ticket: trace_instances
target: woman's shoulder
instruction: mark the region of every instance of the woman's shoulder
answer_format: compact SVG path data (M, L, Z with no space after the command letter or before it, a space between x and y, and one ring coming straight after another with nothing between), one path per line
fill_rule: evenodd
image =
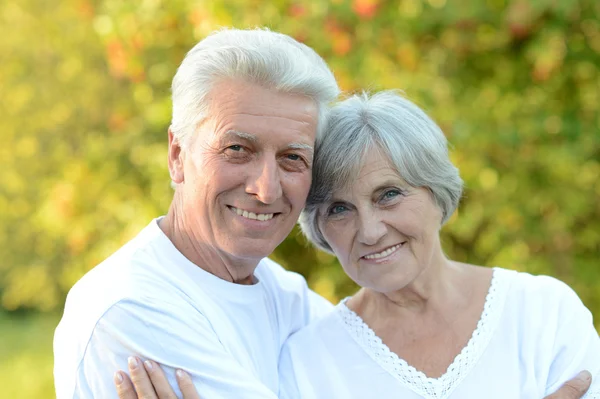
M506 288L504 311L514 319L517 315L521 315L527 323L545 322L548 327L554 320L559 325L561 320L569 319L576 316L587 320L589 316L589 311L584 305L574 290L568 285L559 279L545 275L535 275L528 273L499 268L494 268L494 278L503 280Z
M574 290L566 283L554 277L546 275L534 275L527 272L523 272L499 268L495 268L495 273L503 275L503 278L510 280L510 295L533 300L537 299L547 301L551 299L555 302L561 302L566 299L578 298Z
M510 276L511 284L507 294L502 332L504 337L511 334L518 334L521 362L536 364L539 379L545 384L545 395L553 392L568 379L583 369L590 370L596 380L600 370L598 360L600 341L594 327L592 315L572 288L564 282L551 276L541 275L498 269L505 275ZM600 394L600 387L594 386L592 391Z
M486 304L494 304L495 313L510 314L513 319L519 315L523 316L531 322L548 317L553 318L559 318L570 312L576 312L580 314L585 314L587 310L573 289L557 278L545 275L539 275L498 267L491 268L467 264L463 264L473 275L480 276L472 281L488 281L489 291L487 295Z
M554 295L558 294L569 295L575 293L567 284L556 278L546 275L536 275L526 272L518 271L500 267L488 267L469 264L461 264L468 267L472 275L485 276L492 272L492 282L510 286L513 294L517 292L532 295L537 295L550 292Z

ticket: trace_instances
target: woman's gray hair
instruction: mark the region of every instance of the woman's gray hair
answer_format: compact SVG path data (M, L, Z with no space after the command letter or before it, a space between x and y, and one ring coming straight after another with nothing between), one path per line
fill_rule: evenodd
M447 141L441 129L417 106L395 91L384 91L373 95L366 94L354 95L336 105L330 110L323 138L317 142L313 167L313 181L306 206L302 213L299 221L303 233L319 248L331 253L332 249L324 238L319 228L319 214L323 204L329 201L334 191L346 189L358 175L365 155L371 149L379 150L383 156L388 157L400 176L412 187L424 187L429 189L435 202L442 211L442 225L446 222L456 209L462 194L463 182L456 167L451 162L448 155Z
M173 112L170 128L176 138L184 147L207 114L209 105L207 97L213 85L223 78L237 78L285 93L304 95L314 100L318 109L317 138L322 134L328 105L338 96L339 90L336 80L325 62L314 50L286 35L263 29L246 30L230 29L223 29L213 33L201 41L187 53L172 82Z

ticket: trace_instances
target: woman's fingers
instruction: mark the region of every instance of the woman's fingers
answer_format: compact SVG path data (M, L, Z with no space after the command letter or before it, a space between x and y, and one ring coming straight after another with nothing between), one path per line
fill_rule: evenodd
M128 360L130 378L122 370L115 373L114 379L119 399L178 399L169 383L160 365L153 361L149 360L142 363L138 357L130 357ZM182 370L177 370L176 375L178 385L182 393L184 399L200 399L200 398L190 376Z
M142 363L139 358L135 357L130 357L128 360L129 373L139 399L158 399L158 397L151 381Z
M183 399L201 399L195 387L189 374L182 370L176 370L176 376L179 387L183 395Z
M114 375L114 381L117 391L119 399L137 399L138 397L133 385L126 373L121 371L117 371Z
M156 363L150 360L146 360L144 363L144 367L146 371L149 376L150 380L159 399L177 399L176 395L172 389L163 371L160 366ZM184 394L184 399L188 399L187 398Z

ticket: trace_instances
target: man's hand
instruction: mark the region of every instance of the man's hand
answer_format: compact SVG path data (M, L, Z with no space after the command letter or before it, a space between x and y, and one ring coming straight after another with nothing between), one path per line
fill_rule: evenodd
M119 371L115 373L114 380L117 390L120 399L177 399L176 395L173 391L164 373L159 365L155 362L148 360L142 363L140 359L136 357L129 357L128 364L131 381L125 372ZM182 370L177 370L176 375L178 385L183 395L183 399L200 399L190 376Z
M557 391L553 394L543 399L578 399L582 398L589 388L591 384L592 378L591 374L587 371L582 371L576 376L572 379L568 381Z

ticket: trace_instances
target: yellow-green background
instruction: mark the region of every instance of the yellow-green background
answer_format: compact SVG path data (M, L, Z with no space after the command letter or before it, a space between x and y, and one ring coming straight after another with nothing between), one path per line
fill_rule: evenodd
M0 382L3 398L53 398L51 339L67 290L80 276L129 239L153 218L166 212L171 194L166 166L166 131L170 117L169 82L187 50L211 31L221 26L253 27L262 25L291 35L317 50L330 64L344 90L399 88L435 117L453 145L452 156L466 183L466 193L458 212L442 232L445 249L452 259L553 275L572 285L600 323L600 178L600 3L596 0L272 0L130 0L7 0L0 2ZM304 274L313 288L335 302L355 289L332 258L313 251L295 231L273 255L286 266Z

